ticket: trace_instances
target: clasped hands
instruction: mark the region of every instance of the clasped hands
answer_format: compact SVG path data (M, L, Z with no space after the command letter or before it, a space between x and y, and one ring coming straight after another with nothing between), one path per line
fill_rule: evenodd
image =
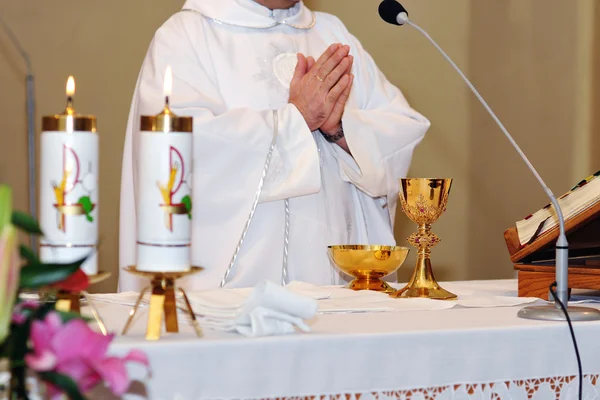
M348 45L333 44L315 61L313 57L306 57L302 54L298 54L298 61L290 87L290 97L289 102L295 105L302 115L311 131L319 130L328 135L335 135L340 127L346 103L350 95L354 77L351 72L353 61L353 56L349 55L350 49Z

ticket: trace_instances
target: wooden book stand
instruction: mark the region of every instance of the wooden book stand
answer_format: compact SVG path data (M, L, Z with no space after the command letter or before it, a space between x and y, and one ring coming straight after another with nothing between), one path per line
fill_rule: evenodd
M520 297L536 297L548 300L549 287L555 280L555 244L559 234L558 226L551 229L535 238L529 243L524 245L520 244L516 226L505 231L504 236L511 260L514 264L514 268L518 271L518 292ZM568 220L565 227L569 244L569 289L583 289L600 290L600 202Z

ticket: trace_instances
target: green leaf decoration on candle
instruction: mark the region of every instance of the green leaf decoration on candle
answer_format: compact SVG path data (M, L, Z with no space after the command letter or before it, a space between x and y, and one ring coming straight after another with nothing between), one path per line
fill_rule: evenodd
M190 196L188 195L187 195L183 197L181 201L184 205L186 208L188 215L188 217L191 221L192 217L192 200Z
M92 216L91 217L91 213L93 209L94 208L91 200L89 196L83 196L78 200L78 204L82 206L86 216L86 218L89 222L93 222L94 220Z

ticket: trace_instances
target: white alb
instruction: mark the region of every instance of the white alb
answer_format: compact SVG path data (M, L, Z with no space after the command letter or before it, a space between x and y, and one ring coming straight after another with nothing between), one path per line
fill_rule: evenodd
M415 146L421 141L429 126L428 120L409 107L401 92L386 79L360 44L336 17L322 13L313 13L301 3L288 10L270 10L250 0L188 0L183 11L172 16L156 33L141 70L133 100L126 138L122 175L120 235L120 267L135 264L136 220L134 178L139 152L139 116L158 114L163 103L163 77L168 64L173 68L174 84L171 105L176 114L194 117L193 180L192 264L204 267L205 271L189 279L185 284L193 289L216 288L228 266L249 214L273 135L273 110L277 110L279 131L268 176L254 217L226 287L249 287L265 279L281 282L285 223L285 199L289 199L290 217L288 281L298 280L318 284L337 283L338 275L328 260L326 246L333 244L394 244L392 225L396 209L398 190L397 179L406 175ZM291 55L300 53L318 58L329 45L336 42L348 44L355 58L353 72L356 78L343 120L346 137L352 156L334 144L327 143L320 134L311 132L297 108L288 102L293 63ZM120 290L139 290L139 282L132 275L121 273Z

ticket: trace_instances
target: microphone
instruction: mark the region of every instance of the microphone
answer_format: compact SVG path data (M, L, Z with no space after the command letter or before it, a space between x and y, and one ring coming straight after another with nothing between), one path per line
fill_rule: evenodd
M379 7L379 15L385 21L394 25L410 25L426 37L451 65L461 77L501 130L537 180L550 200L558 216L560 233L556 245L556 279L557 287L554 306L526 307L520 310L518 316L522 318L541 320L562 321L566 320L585 321L600 320L600 311L593 308L579 307L568 308L568 244L563 213L556 197L546 184L532 164L502 123L474 86L460 69L441 47L431 37L427 32L409 19L407 10L395 0L384 0ZM565 310L561 310L564 304Z
M408 12L401 4L396 1L383 1L379 7L379 14L383 20L391 24L400 26L405 24L408 20Z

